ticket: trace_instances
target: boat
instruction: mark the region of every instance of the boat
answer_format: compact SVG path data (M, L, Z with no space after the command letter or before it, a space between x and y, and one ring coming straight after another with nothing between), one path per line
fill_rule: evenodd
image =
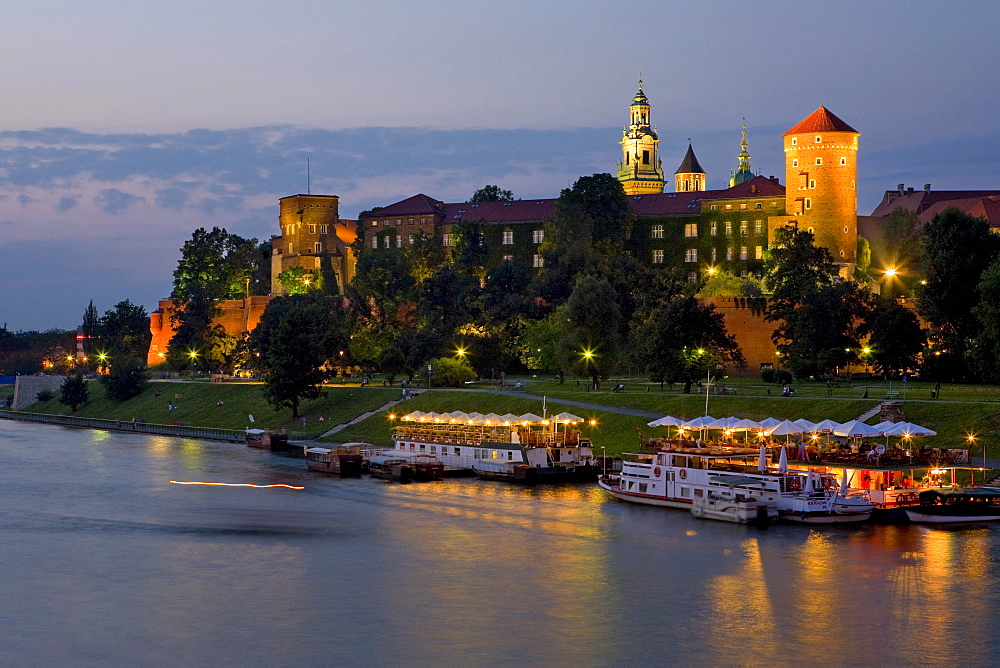
M591 482L597 479L599 468L593 454L593 443L575 427L584 419L565 413L546 418L531 414L521 416L468 413L457 412L440 414L415 412L401 417L401 424L393 429L393 449L385 451L385 455L406 458L422 455L436 457L449 470L474 472L482 478L516 482Z
M434 481L441 480L444 475L444 466L442 462L435 457L428 455L417 455L417 456L409 458L408 462L413 474L411 478L415 481Z
M703 496L693 498L691 506L691 513L694 517L739 523L752 523L761 526L766 526L777 521L779 516L776 502L767 500L758 495L733 490L738 485L755 486L756 481L740 477L725 481L728 489L711 490Z
M728 490L775 503L782 520L815 524L854 523L869 520L874 507L863 490L842 489L834 475L819 472L777 471L756 450L737 447L692 448L681 445L666 445L661 451L651 454L630 454L619 475L601 477L598 484L616 499L634 503L690 510L695 499L704 498L708 493Z
M906 507L905 512L911 522L933 524L975 523L991 521L1000 521L1000 490L988 488L969 488L949 492L930 490L919 493L919 505Z
M359 477L362 472L363 458L357 446L343 445L327 447L312 447L305 450L307 470L340 475L344 477Z
M380 479L405 483L413 481L413 471L407 459L396 457L381 455L376 455L369 458L370 473L371 477Z
M287 434L283 432L264 429L252 428L245 430L245 437L247 446L277 452L302 452L295 446L290 446Z

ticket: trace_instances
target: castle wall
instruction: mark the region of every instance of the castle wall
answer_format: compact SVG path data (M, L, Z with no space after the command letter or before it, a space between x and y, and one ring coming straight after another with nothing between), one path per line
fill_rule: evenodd
M270 296L254 296L244 300L226 300L217 303L220 313L213 323L221 325L227 334L239 337L255 329L268 303L274 298ZM151 366L164 361L167 349L175 331L169 318L174 306L170 300L161 300L158 304L158 309L150 314L150 329L152 338L146 362Z
M747 362L747 374L758 374L763 364L771 364L777 369L780 365L780 358L776 356L776 347L770 337L777 324L764 321L764 312L767 300L759 299L724 297L713 297L702 300L702 303L714 305L717 311L725 316L725 324L729 334L734 335Z
M36 375L20 375L16 377L14 395L11 406L12 410L21 410L37 401L37 394L45 389L54 392L59 391L66 377L49 375L40 376Z

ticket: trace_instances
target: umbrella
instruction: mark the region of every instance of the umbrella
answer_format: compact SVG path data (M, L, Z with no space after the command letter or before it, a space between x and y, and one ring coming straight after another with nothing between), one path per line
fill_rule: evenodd
M882 431L863 422L857 420L853 420L843 424L839 428L832 430L835 435L857 438L868 436L881 435Z
M732 429L734 425L740 421L737 417L732 417L720 418L705 426L709 428L718 429Z
M765 429L769 429L776 426L782 422L772 417L769 417L759 422L760 427Z
M567 412L562 412L557 415L553 416L553 419L563 422L583 422L585 418L582 418Z
M773 436L802 434L806 430L792 422L788 420L785 420L768 431Z
M766 444L762 443L760 449L758 461L758 470L762 472L767 471L767 449Z
M802 427L804 431L809 432L813 431L815 427L815 423L805 419L800 418L800 419L793 421L797 426Z
M668 415L648 423L648 426L652 427L667 426L679 426L685 423L683 419Z
M905 422L900 422L890 428L885 430L885 434L898 435L907 435L912 437L919 436L936 436L937 432L913 423Z
M813 429L817 432L824 433L829 433L840 427L840 423L827 419L813 425Z
M520 415L517 419L518 422L524 422L539 423L544 419L538 415L531 413Z
M761 428L760 423L749 419L741 419L731 428L741 430L757 430Z
M779 458L778 469L779 474L788 474L788 467L787 454L786 449L782 446Z
M680 426L693 429L703 429L709 427L716 419L711 416L702 416L683 423Z

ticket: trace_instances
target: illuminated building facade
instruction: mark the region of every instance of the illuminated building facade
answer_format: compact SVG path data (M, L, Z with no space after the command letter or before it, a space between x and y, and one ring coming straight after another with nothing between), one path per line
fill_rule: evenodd
M345 286L353 279L356 261L350 245L356 238L355 221L341 220L339 216L339 198L335 196L298 194L279 199L279 226L282 234L272 238L271 295L283 295L285 290L278 279L279 274L294 267L300 267L307 272L307 278L318 274L322 261L329 261L337 278L338 292L343 293Z
M662 193L665 185L665 180L660 157L658 153L659 141L656 130L650 123L650 104L642 89L642 80L630 106L630 124L623 129L623 137L621 141L622 159L618 164L618 179L624 187L626 194L633 195Z

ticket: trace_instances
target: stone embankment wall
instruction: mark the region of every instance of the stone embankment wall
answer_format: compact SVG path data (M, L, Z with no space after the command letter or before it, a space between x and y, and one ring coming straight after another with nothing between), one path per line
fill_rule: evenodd
M14 410L21 410L37 401L37 394L45 389L57 393L65 380L65 376L46 375L42 376L27 376L21 375L16 378L14 395L11 407Z

